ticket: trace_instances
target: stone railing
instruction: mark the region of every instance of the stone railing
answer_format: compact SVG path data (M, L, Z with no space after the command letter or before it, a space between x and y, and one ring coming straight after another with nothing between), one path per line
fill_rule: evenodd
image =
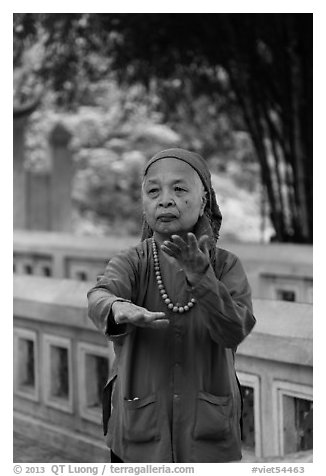
M16 274L38 275L59 278L69 278L84 281L95 281L97 276L104 272L106 261L119 251L137 243L137 237L84 237L61 233L17 231L14 234L14 270ZM218 245L235 253L241 259L249 279L253 293L253 297L312 303L312 246L287 244L227 243L222 240Z
M77 460L100 462L108 460L108 452L103 442L101 424L101 391L114 358L112 346L97 330L87 316L86 293L93 283L66 279L54 279L16 275L14 279L14 404L15 430L45 441L58 448L69 448L71 454L75 454ZM257 323L252 333L238 348L236 362L237 371L244 395L244 461L263 458L284 458L284 455L311 448L312 425L309 419L312 405L312 305L263 300L254 300L254 306Z

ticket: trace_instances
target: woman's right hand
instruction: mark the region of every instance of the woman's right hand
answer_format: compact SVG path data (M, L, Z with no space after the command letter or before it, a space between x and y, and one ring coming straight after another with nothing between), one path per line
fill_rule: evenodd
M169 319L165 318L165 312L151 312L145 308L141 307L129 302L121 301L115 301L112 306L112 311L114 319L117 324L132 324L141 327L159 328L166 327L169 323Z

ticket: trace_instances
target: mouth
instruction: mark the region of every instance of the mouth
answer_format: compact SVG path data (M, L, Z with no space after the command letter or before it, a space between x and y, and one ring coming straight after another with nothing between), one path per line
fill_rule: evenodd
M178 218L177 217L177 216L173 214L167 213L169 214L162 214L157 217L157 220L163 222L170 222Z

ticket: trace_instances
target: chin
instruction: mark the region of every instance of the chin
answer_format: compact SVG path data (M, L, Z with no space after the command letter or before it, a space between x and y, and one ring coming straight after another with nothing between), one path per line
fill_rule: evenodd
M160 234L167 237L171 237L171 235L174 235L185 236L187 233L188 232L193 230L187 230L171 228L165 227L166 228L156 229L155 231Z
M173 229L166 227L167 228L163 228L159 230L157 230L157 232L165 235L177 234L180 232L177 230Z
M169 236L173 234L179 234L181 231L171 226L172 227L166 226L159 226L154 228L154 231L160 234Z

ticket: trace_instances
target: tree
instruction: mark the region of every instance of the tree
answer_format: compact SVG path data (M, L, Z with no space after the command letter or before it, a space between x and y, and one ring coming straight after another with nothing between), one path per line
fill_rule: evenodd
M86 98L89 84L115 72L121 83L143 82L149 89L155 85L169 105L165 113L171 117L181 100L185 105L186 91L190 90L192 98L204 94L214 101L222 97L226 98L228 112L240 110L253 142L260 165L262 182L266 191L276 240L312 243L312 14L14 14L14 66L24 70L24 54L28 45L37 44L43 51L43 60L33 72L36 83L43 81L54 89L59 104L75 104ZM243 127L237 113L236 120Z

